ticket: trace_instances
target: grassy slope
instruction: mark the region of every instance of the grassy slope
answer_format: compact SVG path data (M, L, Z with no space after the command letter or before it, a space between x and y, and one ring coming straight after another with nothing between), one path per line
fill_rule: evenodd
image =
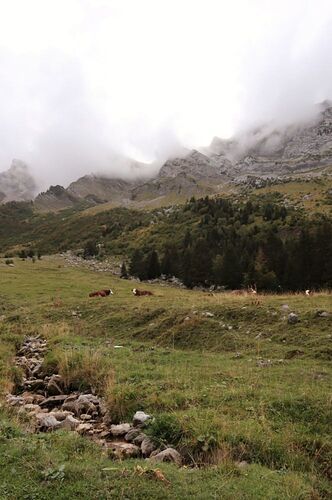
M249 298L226 295L209 296L205 293L153 286L154 297L138 298L131 295L132 282L119 280L109 275L64 267L62 262L47 258L35 264L16 260L14 268L1 266L0 316L5 316L0 322L0 380L3 393L9 388L14 344L26 333L37 332L47 336L52 350L61 354L65 350L98 351L111 360L115 375L115 385L106 396L114 418L120 421L131 417L134 411L142 409L155 415L165 413L174 415L184 432L178 446L188 457L218 464L210 468L178 470L171 466L160 466L171 484L166 484L136 470L134 465L149 466L144 462L112 463L92 444L83 439L66 434L32 436L28 433L29 423L16 422L3 409L0 431L0 498L221 498L322 498L330 495L327 477L331 456L329 391L331 387L331 318L315 318L316 310L331 309L331 295L323 294L310 298L295 295L283 296L261 296L257 305ZM109 299L87 299L88 291L110 285L116 294ZM301 317L301 323L289 326L280 307L286 304ZM240 472L234 465L234 460L247 460L251 465ZM272 362L264 368L257 364L261 358ZM123 349L114 349L108 342L124 345ZM205 310L214 313L214 317L203 317ZM73 316L73 311L81 311L81 317ZM208 452L202 452L202 443L208 447ZM28 482L22 477L27 474L32 479Z

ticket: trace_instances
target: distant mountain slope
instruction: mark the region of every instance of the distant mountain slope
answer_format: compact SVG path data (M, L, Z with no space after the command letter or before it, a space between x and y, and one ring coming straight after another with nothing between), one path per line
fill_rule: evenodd
M59 185L55 185L57 186L52 186L45 192L40 193L35 199L34 202L35 208L42 211L56 211L60 210L74 206L80 202L80 198L71 193L66 189Z
M20 160L14 159L12 162L11 167L6 171L0 173L0 203L5 203L11 201L28 201L34 198L37 188L35 181L30 173L27 165Z
M328 101L319 105L317 116L305 123L292 125L285 127L266 125L239 135L230 140L214 138L210 146L201 150L183 150L183 155L168 159L161 167L158 174L147 180L142 180L142 175L153 171L154 166L142 164L128 159L115 158L113 168L120 173L131 172L133 181L117 178L110 178L104 175L86 175L71 183L68 188L53 186L47 191L38 195L35 201L35 208L44 211L55 211L80 205L90 206L106 204L114 206L129 206L133 207L154 206L181 202L192 196L201 196L208 194L231 192L240 184L252 185L253 175L256 186L265 185L266 179L279 179L302 176L314 176L320 168L332 165L332 103ZM10 170L0 174L0 202L31 199L35 184L23 162L14 161Z
M93 175L87 175L68 185L67 192L77 197L84 198L93 195L102 202L113 201L123 201L130 198L130 191L133 187L133 183L120 179L113 179L101 176Z

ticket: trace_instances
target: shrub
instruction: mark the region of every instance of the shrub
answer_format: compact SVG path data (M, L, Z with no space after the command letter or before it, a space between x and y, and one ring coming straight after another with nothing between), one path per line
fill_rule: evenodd
M184 431L177 417L173 414L160 414L150 423L147 429L147 434L160 444L168 445L172 445L176 446L180 441L183 436Z
M114 377L114 373L109 358L100 351L95 351L87 349L83 351L79 350L56 351L54 354L57 361L57 372L63 377L66 389L72 391L76 390L91 391L102 395L109 387L113 385Z

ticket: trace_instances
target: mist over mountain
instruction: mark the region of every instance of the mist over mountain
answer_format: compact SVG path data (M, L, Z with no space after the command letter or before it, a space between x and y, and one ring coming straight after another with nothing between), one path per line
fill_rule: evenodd
M82 204L88 206L110 202L114 205L129 206L151 201L182 200L193 195L197 196L221 192L227 186L233 186L244 182L253 176L262 179L276 179L303 174L314 175L316 171L332 164L332 104L329 100L318 105L316 117L302 124L297 123L278 128L271 123L239 135L229 140L214 138L209 147L198 150L182 150L181 155L169 158L161 167L158 173L151 174L147 177L143 175L149 171L149 165L122 159L123 163L129 165L132 173L129 177L126 170L115 177L98 174L89 174L76 179L66 188L56 184L38 195L35 200L35 207L40 210L57 210ZM0 178L0 191L8 192L3 202L13 199L31 199L33 195L33 181L30 176L30 191L26 189L23 196L22 180L18 177L21 171L27 176L27 167L11 168L11 192ZM14 189L15 179L18 179L16 189ZM12 174L14 169L16 177Z
M136 177L129 163L119 159L128 158L145 165L140 174L146 177L157 175L159 168L171 157L183 156L183 151L208 147L214 136L227 139L271 123L278 129L285 125L301 123L315 115L315 104L332 97L332 66L329 62L332 44L332 3L327 0L265 2L237 0L231 3L213 0L155 2L148 0L137 2L130 0L85 0L61 0L52 4L38 0L13 0L2 7L0 21L0 131L1 137L0 172L7 170L13 158L21 158L31 166L31 171L41 191L58 184L65 186L83 176L90 174L127 179Z

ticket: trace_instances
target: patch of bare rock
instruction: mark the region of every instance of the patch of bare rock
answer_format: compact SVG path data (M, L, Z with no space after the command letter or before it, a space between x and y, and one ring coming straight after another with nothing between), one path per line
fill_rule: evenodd
M43 367L44 355L47 349L47 341L39 337L26 337L17 353L15 364L23 369L24 375L22 382L15 387L15 393L7 395L6 400L8 405L29 416L34 424L35 432L50 432L60 430L72 431L92 439L101 445L107 452L110 457L115 459L138 458L150 459L155 462L173 462L180 466L183 459L176 449L165 446L160 446L144 432L152 417L143 411L137 411L133 416L132 423L114 423L101 398L95 394L78 392L66 393L64 382L60 374L55 373L50 376L43 376Z

